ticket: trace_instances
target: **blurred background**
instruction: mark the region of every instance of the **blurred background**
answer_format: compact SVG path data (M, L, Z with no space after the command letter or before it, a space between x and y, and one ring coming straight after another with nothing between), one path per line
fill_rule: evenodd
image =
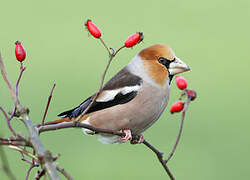
M249 73L250 59L249 49L250 33L250 0L214 0L206 1L192 0L116 1L65 1L53 0L34 1L30 0L18 1L1 1L0 22L0 48L8 74L12 82L16 81L19 70L19 65L14 56L15 40L21 40L27 52L27 57L24 64L27 68L21 82L20 89L20 99L22 104L30 108L30 117L35 124L41 122L49 93L53 83L57 84L48 114L47 120L53 120L57 118L56 114L76 106L95 91L99 85L100 78L107 61L107 53L98 40L89 37L83 26L85 20L89 18L103 31L103 38L108 45L118 49L130 34L141 31L145 34L145 41L132 49L125 49L120 52L113 62L107 76L106 81L131 60L141 49L156 43L164 43L170 45L175 51L176 55L186 62L191 68L191 72L182 75L188 80L189 87L197 91L198 97L190 106L185 120L183 136L175 154L168 165L177 179L209 180L214 179L249 179L250 173L249 161L250 139L249 107L250 93ZM42 133L41 138L46 148L50 150L55 154L60 153L59 164L69 172L76 179L126 179L135 180L139 178L148 179L169 179L154 154L142 145L130 145L129 143L120 145L104 145L97 141L96 137L84 136L80 129L66 129L57 131ZM176 137L180 120L180 114L173 115L169 113L169 106L156 124L144 133L146 139L167 154L173 145ZM11 168L18 179L24 179L28 164L22 161L19 153L4 147ZM8 90L2 78L0 78L0 105L7 110L12 109L13 104ZM9 137L10 133L0 112L0 137ZM170 105L178 99L180 92L172 82ZM21 122L14 120L11 122L18 132L26 132ZM2 169L0 169L0 179L7 179ZM30 174L33 180L36 169Z

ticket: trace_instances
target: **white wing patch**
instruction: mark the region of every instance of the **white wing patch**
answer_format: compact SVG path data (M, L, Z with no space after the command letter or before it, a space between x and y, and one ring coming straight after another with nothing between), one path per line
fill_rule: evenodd
M99 96L96 101L99 102L107 102L113 100L117 94L122 93L120 94L125 95L134 91L140 91L138 90L142 87L140 85L136 85L134 86L126 86L122 88L111 90L106 90L102 91L100 95Z

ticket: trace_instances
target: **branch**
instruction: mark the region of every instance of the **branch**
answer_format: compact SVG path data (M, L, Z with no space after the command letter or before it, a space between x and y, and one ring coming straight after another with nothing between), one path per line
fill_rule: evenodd
M64 178L67 178L69 180L74 180L72 176L63 168L61 168L58 166L55 168L66 177Z
M25 180L28 180L29 178L30 173L33 168L36 167L34 164L31 164L27 171L25 176Z
M13 98L14 102L17 102L17 97L12 85L7 75L4 64L2 59L1 52L0 53L0 67L2 75L10 91L11 97Z
M29 132L30 137L30 141L38 155L39 160L40 160L43 167L44 167L50 178L51 179L55 180L59 180L59 177L56 171L56 166L54 162L53 163L53 158L51 152L47 150L45 150L44 146L41 141L39 137L39 135L36 129L29 118L28 114L26 113L22 113L20 117L21 120L23 121Z
M47 125L38 127L39 134L40 133L48 131L52 131L67 128L85 128L90 130L94 132L94 134L103 133L105 133L113 135L121 136L122 138L126 134L119 131L115 131L107 129L105 129L94 127L90 125L78 122L79 121L74 121L72 122L67 122L51 125Z
M17 80L16 85L16 95L18 103L20 103L18 99L18 94L19 84L24 71L26 70L26 67L24 67L21 61L20 72L20 73Z
M187 96L187 100L185 104L184 110L182 112L182 116L181 120L178 134L174 145L166 160L165 161L166 164L171 158L173 156L178 144L180 140L180 138L182 134L184 121L186 112L191 101L191 97Z
M171 158L173 156L179 142L182 134L184 121L186 112L190 103L196 96L196 94L194 90L185 90L185 94L187 97L187 101L186 99L184 110L183 108L182 116L178 133L175 143L170 153L166 159L167 160L164 160L163 155L163 153L161 152L156 148L144 139L143 144L145 145L155 153L159 161L163 167L170 178L171 180L175 180L175 179L169 168L168 169L167 164ZM121 137L125 135L124 133L118 131L114 131L100 128L97 128L90 125L81 123L76 121L72 121L74 122L66 122L53 125L40 126L38 129L39 133L40 133L53 130L57 130L67 128L85 128L90 130L94 132L95 134L100 133L105 133L113 135L121 136ZM195 97L190 95L190 91L191 92L195 93ZM136 138L135 134L132 138Z
M175 180L175 179L169 168L167 167L166 163L163 159L163 154L165 154L161 152L148 142L144 139L143 144L145 145L155 153L158 159L163 167L170 178L171 180Z
M36 176L35 179L36 180L40 180L41 177L45 175L46 171L43 169L42 171L38 171Z
M18 87L23 73L26 68L22 66L24 65L21 62L20 72L16 85L16 93L7 75L4 64L2 59L1 52L0 55L0 67L2 75L10 91L12 97L14 101L14 107L12 112L9 118L8 116L7 116L2 107L0 107L0 110L4 113L7 123L8 126L13 135L16 136L17 134L13 128L12 127L10 123L11 119L13 118L16 111L16 108L19 103L18 96Z
M34 148L38 155L39 160L41 161L41 165L44 167L50 178L51 179L55 180L59 180L59 177L56 170L56 166L54 162L53 163L53 158L50 152L45 150L44 146L41 141L39 137L39 135L36 129L32 123L28 115L29 111L28 108L26 108L22 107L22 106L18 100L18 96L17 98L18 93L15 93L15 90L14 90L5 70L4 64L0 52L0 67L2 75L6 83L9 88L10 92L16 106L16 110L17 112L15 114L18 118L22 120L28 130L30 137L30 142ZM18 87L19 83L22 76L22 74L25 69L21 63L20 73L16 86L18 90ZM9 119L6 120L9 121Z
M4 150L0 145L0 155L2 162L2 167L7 176L8 176L10 180L14 180L16 179L9 167L9 165L8 161L4 152Z
M42 125L44 125L45 120L47 113L49 107L53 92L55 88L56 84L54 83L49 96L48 99L44 114L42 121Z
M37 157L24 149L16 146L10 145L9 146L10 148L18 151L22 153L23 154L24 154L37 161L38 161Z
M32 144L28 141L22 140L24 139L16 138L0 138L0 145L6 145L21 146L32 147Z
M109 54L109 59L104 71L102 75L100 85L98 91L93 97L90 104L88 106L81 114L81 115L76 118L75 121L79 121L86 113L91 107L97 98L98 98L99 94L103 87L105 77L112 60L117 54L120 50L124 48L125 46L120 47L117 51L114 51L113 47L112 49L111 47L109 51L109 49L108 47L103 40L103 39L100 38L101 43L102 43L108 52ZM111 53L110 51L111 50Z

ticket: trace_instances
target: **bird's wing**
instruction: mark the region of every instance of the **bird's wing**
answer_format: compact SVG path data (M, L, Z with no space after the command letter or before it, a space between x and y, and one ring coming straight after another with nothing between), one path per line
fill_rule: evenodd
M137 93L140 89L142 84L142 79L139 77L129 72L126 67L119 72L111 79L108 81L99 94L98 97L87 112L88 113L94 112L97 111L114 106L121 104L124 104L130 101L134 98L136 97ZM88 98L78 106L77 107L67 111L61 113L57 116L69 117L69 120L70 118L79 116L88 106L91 102L91 100L94 96L94 95Z

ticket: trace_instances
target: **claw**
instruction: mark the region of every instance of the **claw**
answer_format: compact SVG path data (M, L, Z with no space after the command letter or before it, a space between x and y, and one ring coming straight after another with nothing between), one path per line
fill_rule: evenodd
M137 135L137 137L131 140L130 141L131 144L139 144L143 143L144 139L144 137L141 133L140 135Z
M132 138L131 130L127 129L122 130L122 132L125 133L125 136L120 138L120 140L122 143L126 142L133 139Z

